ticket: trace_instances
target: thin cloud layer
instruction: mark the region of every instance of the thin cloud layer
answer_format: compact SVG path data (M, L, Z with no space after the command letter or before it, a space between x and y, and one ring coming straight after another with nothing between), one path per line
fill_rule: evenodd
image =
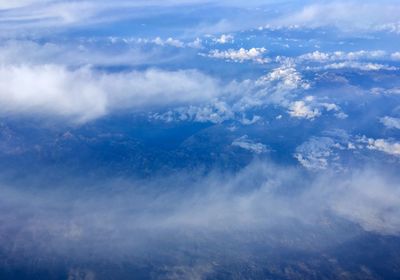
M175 174L171 177L157 178L146 182L117 180L106 183L88 182L88 187L96 183L97 189L79 186L47 186L33 193L25 188L2 185L1 206L22 218L15 220L3 210L0 215L1 232L6 240L10 237L4 234L17 229L16 235L23 237L15 241L16 252L21 252L35 245L37 249L32 253L38 258L43 254L56 253L62 256L69 253L71 247L78 256L85 258L84 252L97 252L89 258L111 258L115 255L136 255L141 258L158 250L152 245L164 240L170 240L165 236L180 236L175 242L179 243L201 242L211 249L216 240L212 237L223 233L226 239L235 238L238 243L255 242L267 242L271 245L280 244L287 238L301 242L291 241L286 247L313 250L335 241L322 235L328 223L329 231L344 232L336 219L346 219L370 232L396 235L400 234L400 191L393 178L384 177L375 170L369 169L353 172L341 177L327 172L310 180L298 170L259 162L250 165L236 174L213 173L198 178L187 186L193 179L184 174ZM309 248L298 235L299 230L290 230L289 224L298 225L302 236L313 234L313 245ZM271 233L271 239L264 240L260 232ZM273 233L285 229L283 236L279 237ZM195 250L210 251L206 247ZM339 238L352 238L350 234ZM0 244L2 250L7 243ZM140 255L144 248L147 253ZM113 250L109 251L110 245L111 241ZM227 258L234 257L228 253Z
M376 30L385 25L392 23L396 23L400 20L399 16L400 8L395 1L383 1L379 3L371 1L329 1L331 2L314 3L312 2L301 7L297 11L291 12L287 15L283 15L280 19L273 21L276 26L292 26L297 25L311 28L329 26L335 26L347 31L354 30Z
M143 18L174 9L184 8L189 6L196 7L207 6L212 9L225 7L239 9L243 11L252 11L255 15L255 22L274 27L285 27L302 26L311 28L325 26L335 26L345 30L369 30L393 32L398 32L399 10L396 1L386 0L378 4L372 1L333 1L327 2L311 1L301 4L295 1L289 1L292 9L283 9L278 4L283 1L276 0L272 1L227 1L193 0L175 1L171 0L165 1L154 0L150 1L134 1L120 0L112 2L87 0L83 1L61 1L49 0L45 1L29 0L18 0L11 3L4 1L0 3L0 11L2 15L0 22L5 34L11 35L17 35L19 31L33 30L38 32L42 32L49 28L61 31L67 27L88 26L125 20ZM228 14L226 18L217 23L211 23L206 20L203 24L208 25L207 30L238 30L238 24ZM265 13L268 20L262 19L257 10L267 9L271 5L277 10L273 13ZM188 32L187 28L182 28L183 33ZM203 29L202 33L210 33ZM225 41L222 35L222 42Z

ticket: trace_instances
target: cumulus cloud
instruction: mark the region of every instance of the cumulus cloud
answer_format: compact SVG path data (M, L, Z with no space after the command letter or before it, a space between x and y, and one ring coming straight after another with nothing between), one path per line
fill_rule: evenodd
M162 1L158 0L144 1L140 0L136 1L118 0L112 2L88 0L82 1L50 0L41 1L35 0L20 0L16 1L3 1L0 7L2 11L2 25L3 35L11 34L18 35L22 31L27 34L31 31L44 32L50 28L54 30L61 30L66 27L81 26L87 26L102 23L116 22L121 20L141 18L164 12L171 12L171 7L205 6L212 7L233 7L243 9L241 15L255 12L253 17L247 17L246 29L266 22L265 18L260 19L256 10L264 8L267 3L259 0L247 1L221 1L217 2L205 0L184 0L180 1L170 0ZM309 26L313 27L334 25L344 28L368 29L394 31L398 32L399 12L398 7L394 1L385 0L381 3L377 4L371 1L360 1L353 0L348 2L338 1L320 3L310 2L303 4L293 3L293 9L282 9L275 5L276 11L269 14L268 24L275 27ZM225 19L223 15L217 22L206 28L202 22L193 32L205 33L226 32L233 30L243 30L244 20L240 17L236 20ZM267 1L274 4L280 1Z
M154 69L141 72L136 71L124 73L101 73L88 68L81 68L74 70L70 70L63 66L49 65L27 66L3 65L0 69L1 76L0 89L1 114L45 114L69 118L75 121L85 121L93 119L115 110L138 109L154 106L163 106L205 101L218 94L218 84L214 79L194 70L169 72Z
M283 63L281 66L274 69L270 73L265 76L261 77L257 82L260 84L267 82L276 82L276 81L280 82L280 86L285 89L291 90L301 88L306 89L310 89L310 84L302 79L301 75L296 69L294 63Z
M223 44L230 43L234 42L234 36L229 34L222 34L220 37L216 38L213 39L213 41L219 44Z
M187 45L188 47L200 49L203 48L202 41L201 39L197 37L196 39L191 42L190 41Z
M241 63L245 61L251 61L262 64L269 62L269 59L263 57L264 54L267 50L264 48L255 48L247 49L241 48L238 50L230 49L225 51L215 50L211 50L207 56L210 57L219 59L223 59L229 61L239 62Z
M371 138L367 139L367 144L368 142L367 148L372 150L376 150L389 154L389 155L400 156L400 143L391 140L381 139L374 139Z
M167 112L153 115L154 118L169 121L194 121L220 123L229 120L235 120L245 125L249 125L261 120L261 116L253 114L252 110L266 109L269 106L278 106L288 111L291 116L311 120L321 115L324 111L334 113L337 118L345 119L347 116L338 105L324 101L322 102L312 96L307 96L302 100L296 100L298 97L311 88L310 83L304 79L293 63L285 63L255 80L233 81L224 86L220 95L205 105L193 106L176 108ZM245 116L249 113L250 119Z
M158 45L162 46L167 45L176 47L181 48L185 46L185 44L179 40L175 39L174 39L170 37L165 40L161 39L160 37L156 37L155 39L150 42L152 42Z
M335 112L335 116L340 119L344 119L348 116L343 112L342 112L339 106L333 103L320 102L313 96L306 96L303 100L295 101L290 104L288 113L293 117L299 118L303 118L312 120L321 115L323 111L331 112Z
M289 114L293 117L310 119L312 120L313 119L321 114L318 109L315 108L313 109L309 106L303 101L294 101L290 107Z
M308 81L304 80L293 64L284 64L255 80L233 81L223 86L222 93L217 97L209 101L209 103L197 106L187 106L173 109L165 113L152 115L153 118L171 121L194 121L220 123L229 120L236 120L245 125L252 124L260 120L261 117L250 113L252 109L262 109L272 105L279 106L287 109L292 105L292 101L298 91L304 91L311 87ZM327 105L332 111L333 104L313 102L314 109L320 107L328 110ZM245 116L248 113L253 116L249 119ZM335 110L340 113L338 106Z

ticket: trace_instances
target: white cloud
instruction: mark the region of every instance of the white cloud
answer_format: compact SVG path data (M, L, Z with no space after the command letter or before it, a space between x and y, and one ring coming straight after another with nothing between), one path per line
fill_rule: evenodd
M260 143L256 143L250 139L248 139L250 138L246 135L243 136L236 139L232 142L232 146L236 146L246 150L248 150L252 152L257 154L261 154L267 152L268 150L266 146L264 144Z
M333 52L325 52L315 51L311 53L307 53L298 57L298 61L306 61L317 62L322 63L332 61L340 61L347 60L351 61L353 60L374 59L378 59L389 58L386 52L382 50L369 51L361 50L360 51L350 52L337 51Z
M394 71L398 70L398 68L393 66L383 65L385 64L371 63L363 63L359 62L345 61L347 62L334 63L326 65L322 68L327 70L330 69L336 70L341 69L355 69L363 71L379 71L381 70Z
M220 59L224 59L228 61L240 62L241 63L245 61L251 61L262 64L265 63L269 62L269 59L263 57L264 53L267 51L265 48L255 48L247 49L241 48L238 50L230 49L225 51L215 50L211 50L207 56L210 57Z
M328 184L328 181L321 182L321 184L326 184L334 187L329 190L321 190L326 193L326 197L330 208L338 215L344 218L360 225L364 230L383 234L400 235L400 190L396 181L392 182L386 177L379 174L380 170L368 170L370 171L354 172L348 179L335 181L332 177L330 180L334 180L334 184ZM317 188L314 192L318 192Z
M3 11L0 21L2 24L1 30L5 29L5 33L14 32L21 30L25 31L53 27L69 26L87 21L91 19L94 19L95 15L106 7L102 4L96 5L95 3L88 1L83 1L79 2L75 1L54 1L50 0L46 1L41 1L34 0L30 1L18 1L15 6Z
M86 65L99 65L104 66L127 65L134 66L156 61L159 62L167 59L159 52L148 50L145 52L134 46L130 46L126 48L120 49L117 52L111 48L103 48L104 42L94 42L98 47L94 48L88 38L88 41L79 42L79 44L57 43L50 42L44 43L39 43L35 41L25 40L8 40L0 43L0 64L5 65L22 65L27 64L31 65L58 64L68 66L78 67ZM110 38L110 41L116 43L117 38Z
M217 43L222 44L230 43L234 42L234 36L229 34L223 34L218 38L214 38L213 41Z
M339 156L338 151L346 149L344 145L347 141L346 136L336 135L333 133L332 137L322 136L324 137L312 137L307 141L302 144L296 148L296 152L294 156L304 168L314 171L324 170L329 168L331 171L336 169L340 170L342 168L339 162L340 157Z
M148 253L152 248L148 245L175 241L187 245L187 241L209 245L206 252L217 243L219 252L225 243L214 237L229 238L233 235L235 242L251 242L242 234L250 232L253 242L271 245L275 242L281 246L283 241L290 248L303 248L305 236L311 236L304 248L310 248L308 244L320 244L332 246L331 241L343 244L343 233L349 233L348 238L354 238L354 233L348 223L337 223L337 217L343 218L366 230L381 234L400 235L400 190L396 181L391 182L378 170L353 171L346 174L315 173L311 178L291 167L278 167L269 162L256 162L233 174L221 174L217 172L204 176L189 175L174 173L169 176L149 179L144 182L122 181L95 182L97 188L74 187L57 185L52 188L41 188L33 190L1 185L0 203L10 211L0 211L2 225L0 229L5 241L15 240L15 236L3 234L13 228L22 229L25 238L18 238L19 252L33 243L37 254L42 250L52 253L53 248L58 254L70 254L72 248L86 252L88 248L95 248L97 253L89 256L92 261L105 253L108 258L112 253L125 256L139 248L145 248ZM342 235L331 234L332 240L324 232L334 233L337 229ZM320 229L325 242L315 242L321 238ZM0 248L4 248L8 242L1 242ZM195 246L198 254L202 247ZM235 250L226 250L235 254ZM287 192L295 188L295 192ZM268 239L263 238L267 233ZM216 232L223 233L216 236Z
M333 103L320 102L313 96L306 96L303 100L297 101L290 103L288 112L292 117L303 118L312 120L317 117L321 115L323 110L330 112L334 112L336 117L340 119L344 119L348 116L343 112L342 112L339 106Z
M1 0L0 3L0 10L5 10L18 8L23 7L25 7L33 4L38 3L38 0L15 0L11 1L5 0ZM49 2L50 1L43 0L43 3Z
M0 69L0 114L45 114L70 118L76 121L85 121L99 117L111 111L129 109L141 109L153 106L164 106L207 101L218 93L218 85L216 81L205 75L193 70L171 72L158 70L148 70L143 72L111 73L100 73L87 68L80 68L76 70L69 70L63 66L49 65L30 66L26 65L18 66L8 66L2 65Z
M290 108L289 113L292 117L300 118L313 119L321 114L319 110L316 108L312 108L309 106L303 101L296 101L291 104Z
M396 60L400 60L400 52L396 52L391 54L392 59Z
M388 128L391 128L400 129L400 118L395 118L386 116L386 117L381 118L380 121L383 124Z
M159 37L156 37L155 39L150 42L152 42L158 45L162 46L166 45L173 46L179 48L181 48L185 46L185 44L179 40L175 39L170 37L164 40Z
M195 40L187 44L188 46L188 47L201 49L202 47L203 49L202 40L200 38L196 38Z
M221 123L227 120L235 119L235 112L233 112L231 106L221 100L215 99L211 99L206 105L198 106L191 105L189 106L176 108L161 114L160 113L156 113L149 117L151 118L168 122L181 121L211 122L212 123Z
M265 82L280 82L280 88L284 88L290 90L301 88L306 89L310 89L310 84L302 79L301 75L296 69L294 63L284 63L283 65L275 69L265 76L261 77L257 82L259 84L265 84Z
M349 1L334 1L312 4L308 4L293 12L285 13L277 19L270 20L273 26L303 26L308 27L335 26L345 30L375 30L378 25L389 25L400 21L400 8L396 1L382 1L378 3L371 1L359 1L351 0Z
M379 94L390 95L399 95L400 93L400 88L383 88L375 87L370 90L372 94L381 95Z
M383 24L377 25L374 29L377 31L383 31L391 33L400 34L400 21L396 22L395 22Z
M400 156L400 143L388 140L382 139L374 139L370 138L367 140L368 142L367 148L372 150L376 150L389 154L389 155Z
M3 36L7 34L20 35L21 31L28 35L33 29L37 32L44 32L49 29L54 29L75 26L82 26L116 21L125 19L140 18L160 13L171 7L181 7L187 5L200 5L205 4L226 7L237 7L249 11L249 6L261 8L266 4L261 1L221 1L217 2L204 0L183 0L179 1L171 0L149 0L145 1L141 0L131 1L127 0L103 1L90 0L80 1L54 0L16 0L0 2L0 7L2 11L1 28ZM269 25L275 27L311 26L311 27L331 25L347 28L386 30L398 30L399 10L397 3L383 0L383 3L376 4L371 1L360 2L353 0L345 2L339 1L307 5L295 3L291 6L296 10L277 9L276 13L270 15ZM192 29L192 33L213 33L228 32L232 30L242 30L266 21L258 18L259 17L232 20L221 15L221 19L216 23L212 22L212 26L205 27L206 23L202 22L196 27Z
M292 105L292 101L298 91L303 91L310 88L310 84L304 80L293 64L284 64L256 80L232 81L224 86L220 95L205 105L182 107L174 109L166 113L153 115L153 117L170 121L192 120L206 122L210 121L216 123L220 123L227 120L236 120L245 125L250 125L260 120L261 116L253 116L249 120L245 114L253 109L262 109L272 105L281 107L287 110ZM320 108L329 111L334 111L340 114L340 108L333 104L316 102L312 100L308 100L307 106L312 106L312 111L316 110L320 113Z
M315 52L304 54L298 57L300 58L297 59L301 60L319 62L324 62L330 60L331 60L331 56L327 53L322 52L318 51L315 51Z

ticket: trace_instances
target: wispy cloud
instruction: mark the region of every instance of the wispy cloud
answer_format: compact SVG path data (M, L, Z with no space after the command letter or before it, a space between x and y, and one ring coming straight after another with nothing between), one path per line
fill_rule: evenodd
M144 183L139 181L110 180L106 182L88 182L87 186L96 184L94 189L80 185L43 187L35 192L2 184L1 207L9 210L0 213L0 232L4 241L11 237L5 233L17 229L19 238L13 240L15 250L9 254L17 254L35 246L35 250L28 252L38 258L47 253L65 256L74 252L81 256L85 252L94 252L83 257L112 259L118 255L141 257L160 253L159 244L188 244L200 242L206 246L194 248L207 255L217 243L219 249L226 244L222 240L234 238L236 244L259 244L278 245L283 248L300 248L307 251L341 242L353 237L347 223L344 231L338 219L344 218L367 231L396 235L400 234L400 191L394 177L390 178L375 169L355 170L350 174L339 176L325 172L311 180L304 174L293 168L276 166L270 163L257 162L234 174L213 173L193 179L194 174L174 174L170 177L155 178ZM327 231L336 233L333 238L322 234ZM6 249L8 242L1 242L0 249ZM310 235L312 239L305 242L304 236ZM226 258L234 257L227 251ZM190 251L192 246L184 249Z
M276 26L289 26L298 25L308 27L335 26L344 30L376 30L377 26L390 23L397 23L400 19L400 8L395 1L382 1L379 4L373 1L359 1L354 0L350 1L336 1L308 3L300 8L296 11L292 11L282 15L279 19L271 20Z

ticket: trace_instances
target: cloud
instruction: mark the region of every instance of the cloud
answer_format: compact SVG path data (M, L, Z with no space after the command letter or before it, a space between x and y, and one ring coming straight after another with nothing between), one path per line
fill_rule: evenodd
M381 118L380 121L383 124L388 128L391 129L400 129L400 120L399 118L395 118L386 116L386 117Z
M245 125L250 125L262 119L263 118L251 112L254 110L261 110L271 106L277 106L286 110L294 117L303 118L311 120L321 115L324 111L329 112L333 112L337 118L345 119L347 116L337 104L326 102L321 102L312 96L306 96L304 100L296 101L298 97L311 88L310 83L302 77L301 73L297 71L294 63L285 63L273 69L268 73L254 80L245 80L240 82L234 81L224 85L220 95L208 103L197 106L185 106L173 109L161 114L154 114L152 117L156 119L170 121L194 121L220 123L229 120L235 120Z
M377 50L371 51L359 50L361 51L347 52L340 51L330 52L323 52L317 51L301 55L294 59L299 63L319 63L325 65L320 67L315 67L307 66L307 69L319 70L322 69L329 70L346 69L357 69L363 71L378 71L380 70L395 71L399 69L397 67L370 61L384 60L386 61L395 60L395 54L389 54L382 50Z
M203 48L202 41L201 39L197 37L196 39L191 42L188 43L187 46L192 48L196 48L200 49Z
M392 53L391 58L392 56L392 59L396 60L400 60L400 52L394 52L396 53Z
M55 64L67 66L80 67L87 65L102 66L136 66L157 61L162 62L168 59L160 52L151 49L143 50L137 45L133 45L128 42L113 49L113 46L109 47L110 43L115 44L120 42L113 37L108 40L82 39L78 42L71 41L70 43L52 42L41 43L37 41L29 40L8 40L0 42L0 64L5 65L23 65L27 64L32 65ZM93 44L97 45L94 48Z
M393 95L399 95L400 93L400 88L395 87L393 88L385 88L375 87L370 90L372 94L381 95L381 94L390 96Z
M330 159L336 155L334 151L335 146L337 145L333 139L328 137L313 137L307 141L296 148L296 152L294 156L300 163L302 165L306 168L314 171L323 170L327 169L330 165Z
M400 143L388 140L382 139L374 139L370 138L366 140L368 143L367 148L373 150L377 150L383 152L387 154L396 156L400 156Z
M309 106L303 101L294 101L290 107L289 114L293 117L300 118L313 119L321 114L319 110L315 108L313 109Z
M314 28L325 26L335 26L347 31L356 30L375 30L377 26L388 26L399 21L400 9L396 1L383 1L379 3L371 1L356 1L335 1L307 4L291 12L285 13L276 19L271 20L271 24L275 26L293 26L295 25Z
M387 32L396 34L400 34L400 21L396 22L392 22L392 23L381 24L379 25L374 28L376 31Z
M175 39L174 39L170 37L168 39L164 40L159 37L158 37L151 41L154 43L161 46L167 45L176 47L181 48L185 46L185 44L179 40Z
M347 52L340 51L330 52L324 52L316 51L311 53L307 53L302 55L297 58L297 60L302 61L307 61L323 63L325 62L346 60L350 61L354 60L379 59L390 58L385 51L381 50L370 51L360 50L361 51Z
M2 17L0 21L2 30L5 29L5 33L15 32L19 30L32 30L44 28L49 28L69 26L87 21L94 18L94 16L106 7L101 3L97 5L90 1L54 1L50 0L46 1L41 1L17 1L17 4L12 7L2 6L7 9L2 10Z
M326 65L322 68L327 70L330 69L336 70L341 69L355 69L363 71L379 71L381 70L394 71L398 70L398 68L394 66L384 65L385 64L371 63L365 63L355 62L345 61L347 62L334 63Z
M255 48L247 49L241 48L237 50L231 49L225 51L215 50L211 50L207 56L212 58L223 59L229 61L239 62L242 63L245 61L251 61L262 64L270 62L268 58L264 58L263 55L267 50L264 48Z
M86 67L71 70L65 67L56 65L38 65L34 66L24 65L19 66L13 65L2 65L0 69L0 94L1 114L31 114L59 116L81 122L93 119L115 111L131 109L140 110L147 107L175 105L187 103L196 103L209 100L218 93L218 85L217 81L195 70L177 71L165 71L153 69L140 72L104 73L96 71Z
M286 62L281 65L281 66L274 69L270 73L265 76L261 77L256 83L262 84L266 82L279 82L280 89L292 90L300 88L306 89L310 89L310 84L302 79L301 75L296 69L294 63Z
M229 34L223 34L218 38L214 38L213 41L219 44L223 44L230 43L234 42L234 36Z
M134 1L124 0L107 1L103 0L87 0L79 1L75 0L71 1L65 0L18 0L14 1L2 1L0 4L0 11L2 16L0 20L1 37L28 37L32 34L39 35L48 35L50 29L53 34L64 31L68 28L77 28L88 27L91 29L100 25L109 24L129 20L142 19L168 15L171 16L176 16L176 9L198 8L201 13L203 8L214 10L229 7L233 7L239 10L247 10L251 7L256 7L264 3L257 0L244 2L238 1L220 1L216 2L211 0L138 0ZM201 25L192 30L190 26L180 26L179 31L183 33L188 32L191 36L195 33L201 34L208 33L220 33L217 29L221 30L226 28L230 29L229 16L226 20L223 14L217 18L221 24L210 23L206 18L210 18L214 21L214 16L208 11L204 14L200 14L201 20L199 24L197 16L194 23ZM200 27L211 24L213 27L206 32ZM238 26L234 29L241 29L243 24L243 20ZM247 23L246 26L251 26L251 23Z
M40 2L36 0L17 0L11 1L3 0L1 1L0 2L0 10L5 10L18 8L23 7L24 7ZM42 1L45 2L49 2L47 1Z
M366 231L381 234L400 235L400 191L395 175L388 175L375 169L354 170L350 173L334 174L322 171L311 176L290 167L277 166L270 162L255 162L233 174L215 172L205 175L201 172L188 174L176 173L163 177L154 177L147 180L110 180L99 182L77 180L75 184L65 185L61 182L47 186L42 184L39 189L23 188L3 183L0 188L1 209L0 216L1 249L7 251L9 257L20 254L44 260L49 255L52 262L58 256L90 261L123 259L127 261L133 258L135 262L144 258L148 260L169 252L168 257L173 261L181 255L175 251L184 246L185 253L209 256L224 251L223 257L228 260L236 254L237 250L223 250L232 247L266 245L281 249L300 249L306 252L342 244L360 234L359 225ZM342 223L341 218L352 223L346 223ZM10 242L14 245L9 249Z
M266 146L264 144L260 143L254 143L247 135L243 135L243 136L236 139L232 142L232 146L236 146L249 151L257 154L261 154L267 152L268 150Z
M255 80L245 80L240 82L234 81L224 85L220 94L215 98L210 100L207 104L179 107L160 114L155 114L151 117L157 119L171 121L192 121L221 123L228 120L236 120L245 125L253 124L262 118L250 113L255 109L264 109L270 106L279 106L287 109L292 104L292 100L298 92L306 90L310 88L310 84L302 78L301 74L297 71L294 64L289 64L285 63L266 74ZM321 107L325 108L326 104L316 104L314 108ZM249 114L250 120L246 115ZM340 112L339 108L337 107L338 112ZM330 103L328 107L333 105Z
M349 220L357 223L366 230L391 235L399 235L400 231L400 218L399 220L400 209L398 206L400 202L400 190L397 183L386 177L378 175L379 170L368 170L354 172L347 180L339 181L330 194L331 198L330 204L332 209L339 215Z
M297 101L292 102L289 106L289 111L288 112L292 117L301 118L312 120L321 115L324 110L328 112L335 112L335 116L340 119L344 119L348 116L343 112L342 112L339 106L333 103L320 102L313 96L306 96L303 100Z

